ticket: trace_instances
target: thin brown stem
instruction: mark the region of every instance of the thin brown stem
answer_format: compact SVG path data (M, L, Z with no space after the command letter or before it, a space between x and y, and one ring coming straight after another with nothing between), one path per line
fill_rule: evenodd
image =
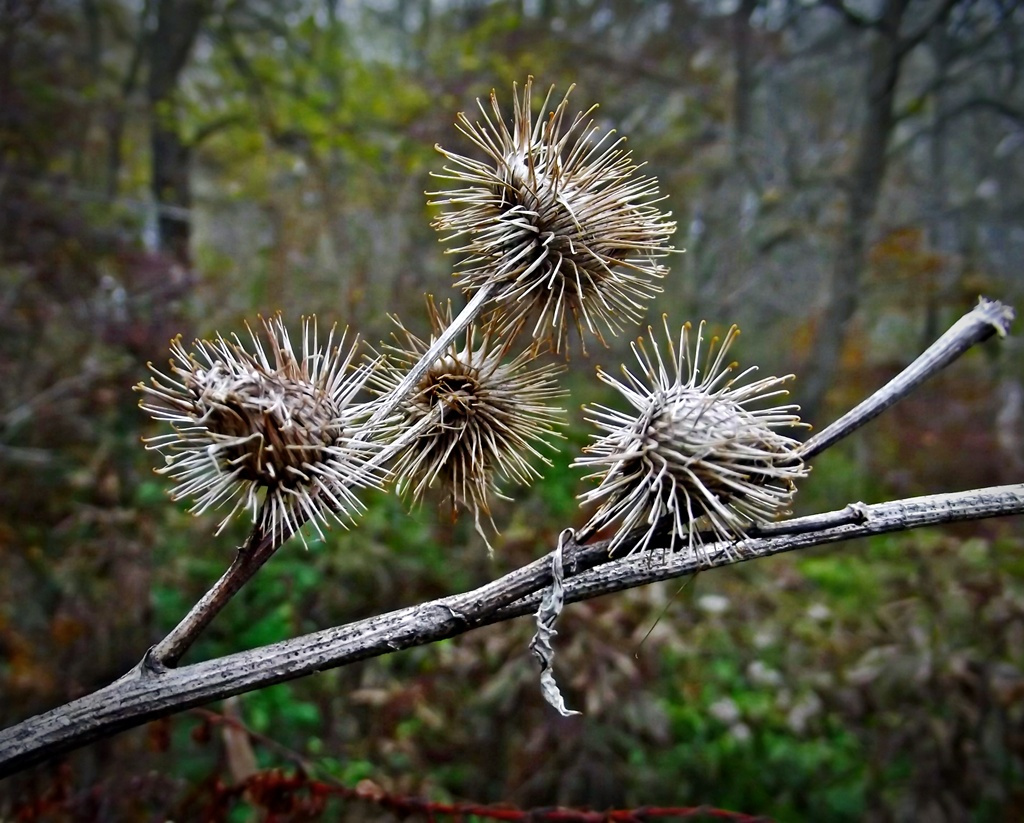
M166 637L150 649L145 659L145 666L156 669L175 666L202 632L231 599L273 555L288 536L278 542L270 535L262 535L258 529L254 529L246 543L239 547L231 564L218 580L196 603L188 613Z
M171 632L147 653L143 665L158 670L164 667L174 667L203 631L235 595L294 533L289 524L283 524L275 542L274 535L264 535L255 528L246 543L238 549L230 566ZM440 357L459 333L472 323L489 297L490 289L485 287L479 290L455 319L438 337L423 356L404 377L402 383L383 399L363 429L371 437L373 427L387 420L399 403L413 388L432 363ZM380 468L421 432L418 428L403 433L366 462L354 479L358 481Z

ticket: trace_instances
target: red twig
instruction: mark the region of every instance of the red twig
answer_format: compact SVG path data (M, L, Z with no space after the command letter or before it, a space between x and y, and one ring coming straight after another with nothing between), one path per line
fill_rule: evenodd
M682 807L648 806L600 811L562 807L548 807L521 809L508 805L486 805L474 803L451 803L435 802L414 796L392 795L366 780L355 788L332 785L310 779L303 774L289 775L274 770L255 775L244 783L226 790L233 794L251 793L254 799L270 797L282 798L293 793L308 791L317 797L335 796L355 801L369 802L402 816L418 815L434 821L439 816L461 820L468 817L497 821L529 821L533 823L645 823L660 819L683 819L702 818L731 821L735 823L764 823L768 818L708 806Z
M193 809L202 806L203 819L226 820L233 804L240 801L262 808L267 823L282 820L315 819L324 814L330 798L373 804L402 818L411 817L433 821L448 819L459 822L469 819L538 823L651 823L658 820L704 819L737 823L759 823L769 818L707 806L668 807L654 806L599 811L564 807L545 807L522 809L507 804L489 805L470 802L434 802L421 797L391 794L369 779L352 788L330 780L314 778L308 773L316 767L302 755L251 729L236 718L203 709L192 711L204 724L233 726L246 733L252 742L275 751L295 764L296 770L290 774L278 769L263 770L240 782L226 784L217 770L192 789L182 808ZM69 768L57 771L50 789L41 796L13 810L18 823L33 823L63 812L77 813L82 820L96 819L89 810L103 808L104 784L96 784L86 793L92 801L83 803L83 796L72 792L73 779ZM196 736L197 741L209 738L207 732Z

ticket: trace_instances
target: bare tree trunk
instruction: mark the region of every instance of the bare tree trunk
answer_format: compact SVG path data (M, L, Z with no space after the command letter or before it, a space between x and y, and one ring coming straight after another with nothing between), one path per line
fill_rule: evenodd
M935 89L933 97L933 125L928 147L929 159L927 238L929 248L942 255L942 264L931 276L926 302L926 314L922 329L922 339L929 339L941 326L941 308L953 304L962 268L956 261L960 243L959 218L947 210L949 200L948 147L949 141L947 114L952 106L948 86L948 78L955 54L952 40L945 31L936 31L929 39L929 46L936 69Z
M202 24L212 8L212 0L158 0L155 12L155 24L150 34L148 99L150 111L151 145L151 190L159 208L158 235L160 248L186 267L190 264L189 246L191 231L189 211L191 204L190 167L191 149L182 136L176 97L180 75L186 64Z
M739 6L732 16L733 54L735 81L733 100L733 157L738 163L744 159L745 144L750 135L752 122L751 101L755 84L750 24L752 14L757 8L758 0L742 0Z
M136 90L140 73L149 46L147 30L152 0L145 0L138 14L138 34L136 42L133 46L131 60L120 86L120 99L113 101L106 114L105 125L107 136L106 195L112 200L118 196L120 183L119 178L123 160L122 151L122 143L126 119L130 104L130 99Z
M895 122L895 92L905 51L899 32L909 0L886 0L871 47L865 87L865 114L859 137L855 162L845 182L846 215L839 233L829 285L828 302L818 324L816 337L802 383L801 403L804 418L812 422L820 420L826 394L836 375L850 322L858 306L861 280L867 257L867 237L876 209L887 166L887 151Z

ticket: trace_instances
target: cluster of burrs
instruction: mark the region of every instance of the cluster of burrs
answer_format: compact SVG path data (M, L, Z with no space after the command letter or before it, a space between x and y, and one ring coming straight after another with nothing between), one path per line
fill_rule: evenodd
M236 337L197 341L191 352L175 340L168 374L155 370L151 385L141 385L143 409L174 430L146 441L167 459L161 471L175 481L172 497L194 499L194 513L223 506L250 512L257 531L279 544L308 523L318 533L331 522L349 524L360 511L357 489L394 482L399 492L417 502L432 488L445 490L455 509L469 509L481 534L503 482L529 483L565 421L557 375L564 365L541 365L545 353L568 353L570 337L603 339L639 322L664 275L675 225L663 210L657 180L641 174L622 138L600 129L589 110L569 117L569 93L553 105L551 91L535 109L531 80L515 89L512 117L507 123L493 93L475 121L460 113L457 124L476 156L441 149L448 189L430 193L430 204L443 207L434 224L456 258L454 277L469 301L458 317L428 299L430 334L422 338L398 321L393 341L361 357L331 332L321 346L315 319L304 320L300 349L295 349L279 316L263 322L265 340L252 331L250 348ZM624 368L622 380L599 370L600 379L620 392L630 407L626 412L597 405L588 414L601 432L574 465L588 468L598 485L581 499L600 504L583 534L613 527L613 547L647 548L666 527L670 547L700 548L704 536L738 540L750 524L773 518L788 507L796 479L806 474L795 441L778 431L800 425L793 406L769 404L783 392L780 378L753 380L725 358L737 331L705 347L701 325L692 344L689 324L676 337L665 320L666 346L634 342L639 372Z

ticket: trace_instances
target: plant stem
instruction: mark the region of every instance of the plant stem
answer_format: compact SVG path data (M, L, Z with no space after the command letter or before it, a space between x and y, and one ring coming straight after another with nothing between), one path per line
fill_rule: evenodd
M980 298L977 306L959 320L912 363L891 381L837 420L806 441L801 449L802 457L808 461L889 408L929 378L944 368L977 343L985 340L994 334L1005 336L1014 317L1014 309L999 302Z
M1024 483L934 495L875 504L856 503L832 512L773 524L778 527L770 536L752 537L737 544L726 541L705 545L701 553L675 552L658 549L614 559L578 574L565 583L565 602L569 603L750 560L796 550L854 539L942 524L1024 513ZM531 612L540 603L541 593L535 593L502 610L518 615Z
M295 532L286 524L277 535L264 535L254 529L245 544L238 549L230 566L166 637L150 649L143 664L154 669L175 666L206 627L237 593ZM416 385L429 368L444 352L460 332L473 322L492 290L489 285L478 290L462 311L440 335L396 387L383 398L381 403L361 429L364 433L372 434L373 428L386 420L402 400ZM355 484L379 469L433 421L426 417L418 427L401 433L398 437L371 457L353 478Z
M0 777L13 774L45 759L154 719L205 703L332 668L453 637L482 626L532 613L551 580L551 555L546 556L474 591L429 602L267 646L175 669L160 670L140 664L124 678L96 692L0 732ZM855 518L848 509L817 516L825 526L804 532L811 524L803 517L799 533L749 538L738 547L731 543L705 544L703 553L670 553L660 546L622 559L609 559L607 542L578 548L567 541L565 597L570 603L649 583L778 553L878 534L958 521L1024 513L1024 483L869 505L857 505Z
M416 386L426 373L432 364L442 356L458 334L465 330L475 319L495 288L494 284L488 284L479 288L463 309L439 335L416 364L412 366L398 385L381 400L380 404L363 427L364 431L372 433L373 428L387 419L395 410L399 404ZM394 455L390 453L383 461Z
M193 606L188 613L165 638L150 649L144 659L144 665L151 668L173 667L193 644L201 633L230 600L274 554L281 543L275 543L272 535L261 535L254 529L245 544L238 548L231 564L218 580Z

